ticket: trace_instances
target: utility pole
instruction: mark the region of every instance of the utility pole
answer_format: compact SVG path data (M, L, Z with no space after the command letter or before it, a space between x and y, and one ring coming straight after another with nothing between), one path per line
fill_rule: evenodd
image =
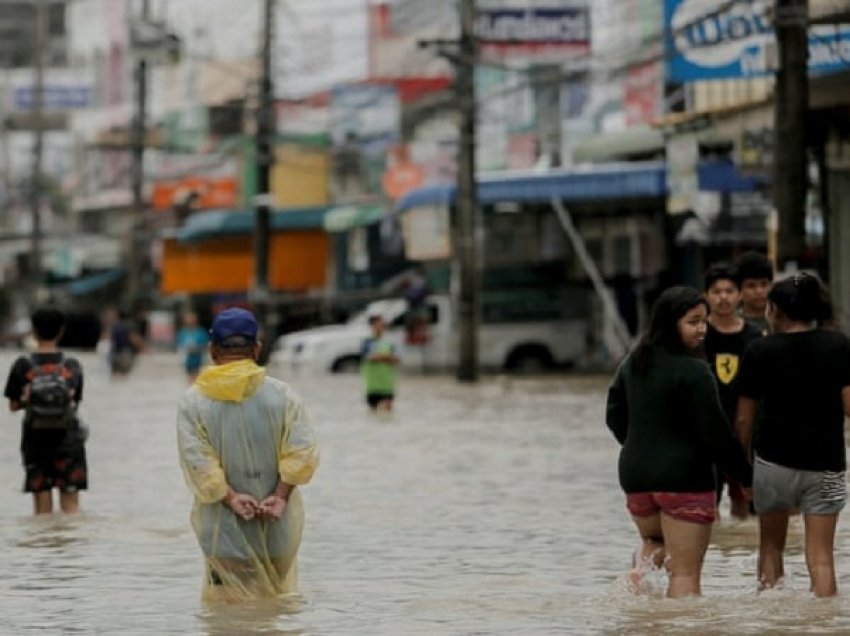
M807 174L807 153L806 117L808 106L808 0L775 0L774 18L778 49L778 67L776 75L774 102L774 126L775 144L773 187L774 204L778 215L777 267L781 269L791 262L802 267L805 254L805 202L808 183Z
M255 280L253 292L253 302L259 323L263 331L263 345L259 362L266 363L273 344L274 334L270 319L270 294L268 284L269 249L270 235L270 219L272 204L270 189L270 174L274 159L273 137L274 137L273 87L271 75L271 62L275 8L275 0L264 0L263 37L261 56L261 69L256 131L256 162L257 182L255 204L255 228L254 241L255 263Z
M144 156L146 135L147 81L148 63L143 54L135 65L135 112L131 129L132 173L132 211L130 237L130 253L127 291L126 289L128 303L135 303L142 294L142 279L146 267L144 255L147 245L143 235L145 228L145 207L143 195L144 175ZM141 21L146 24L150 18L150 0L143 0Z
M34 77L32 104L32 124L34 133L31 193L31 212L32 216L31 243L29 266L29 304L34 305L38 299L38 290L42 284L42 235L41 212L43 183L42 172L43 144L43 106L45 53L48 43L48 33L46 0L37 0L35 18Z
M459 276L458 303L457 310L459 325L459 355L457 379L463 382L474 382L478 380L479 371L478 344L478 330L481 310L477 243L479 236L478 209L475 175L475 150L476 144L475 127L476 111L474 81L474 72L477 47L474 32L475 0L461 0L459 8L461 31L459 46L459 58L456 64L456 96L460 109L459 162L457 189L457 212L455 236L455 256Z

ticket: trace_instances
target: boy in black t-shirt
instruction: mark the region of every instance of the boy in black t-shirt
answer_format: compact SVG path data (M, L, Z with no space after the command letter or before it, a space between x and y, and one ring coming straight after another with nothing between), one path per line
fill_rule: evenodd
M763 336L769 333L770 325L766 316L767 297L774 277L774 270L772 262L762 253L754 251L748 251L739 255L735 261L734 266L741 303L739 311L741 316L751 325L757 328Z
M87 489L87 466L84 443L84 433L76 413L77 406L82 398L83 370L75 358L65 358L56 345L64 330L64 314L55 308L41 308L34 312L31 318L33 333L37 343L37 351L31 356L20 356L14 363L9 373L4 393L11 411L25 410L22 426L21 450L25 471L24 491L33 493L34 509L35 514L51 513L53 509L52 489L60 489L60 509L68 514L79 510L79 491ZM41 398L41 388L33 390L36 380L42 387L51 385L54 403L45 405ZM67 397L60 392L67 391Z
M760 331L742 318L736 311L742 295L734 271L729 267L717 264L709 268L704 275L704 292L710 308L704 346L707 359L715 376L722 405L731 427L735 422L738 396L737 377L741 358L746 347L753 340L760 337ZM743 520L750 514L750 504L738 485L722 474L718 474L717 493L718 505L722 497L723 483L727 484L732 516Z

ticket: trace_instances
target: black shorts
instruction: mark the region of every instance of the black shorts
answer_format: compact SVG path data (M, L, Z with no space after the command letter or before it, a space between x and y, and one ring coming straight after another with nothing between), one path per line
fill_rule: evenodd
M382 402L386 400L392 401L394 398L394 393L371 392L366 394L366 401L368 405L372 408L376 408Z
M34 493L46 491L56 488L63 492L75 492L87 489L87 465L85 449L82 445L77 448L60 450L50 453L28 453L24 460L25 476L24 491Z

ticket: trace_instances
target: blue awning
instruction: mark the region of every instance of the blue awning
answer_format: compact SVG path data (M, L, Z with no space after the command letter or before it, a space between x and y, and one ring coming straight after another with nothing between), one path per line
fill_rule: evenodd
M240 210L214 210L195 213L189 217L186 223L177 233L178 241L188 242L220 236L249 234L254 231L256 214L254 209L244 209ZM324 227L324 218L330 208L323 206L306 208L294 208L274 210L270 216L270 227L272 231L287 231L309 229L320 229Z
M80 278L64 285L64 289L72 295L77 296L85 295L104 287L123 278L127 272L126 267L117 267L105 271Z
M486 204L508 201L524 203L545 203L556 197L565 202L643 198L661 198L667 196L666 169L664 162L632 162L628 163L602 164L554 170L544 172L502 173L481 175L476 183L479 203ZM415 207L453 203L456 199L456 184L439 184L415 189L404 196L396 203L396 209L401 212Z
M736 192L754 192L766 186L766 179L742 174L733 163L726 161L705 161L700 163L697 170L699 187L700 191L721 192L727 193Z
M565 202L579 202L623 199L662 198L668 195L666 163L653 161L599 164L534 173L503 172L481 175L476 183L479 202L484 205L509 201L521 203L545 203L556 197ZM753 192L766 186L766 179L741 173L733 163L725 161L703 161L697 167L699 190L713 192ZM420 187L409 192L398 201L395 208L398 213L417 207L454 204L456 200L456 186L453 182Z

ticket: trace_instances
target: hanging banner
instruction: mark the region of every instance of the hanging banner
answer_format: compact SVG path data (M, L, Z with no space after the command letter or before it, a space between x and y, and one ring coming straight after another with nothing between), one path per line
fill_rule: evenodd
M669 81L684 82L701 80L757 77L773 74L776 69L777 50L773 25L770 18L773 2L766 0L743 0L721 3L716 0L665 0L665 44ZM813 74L831 73L850 68L850 26L844 25L813 26L809 30L809 71Z
M631 66L626 73L623 89L623 101L625 118L627 126L652 123L661 113L663 105L663 69L661 64L656 61Z

